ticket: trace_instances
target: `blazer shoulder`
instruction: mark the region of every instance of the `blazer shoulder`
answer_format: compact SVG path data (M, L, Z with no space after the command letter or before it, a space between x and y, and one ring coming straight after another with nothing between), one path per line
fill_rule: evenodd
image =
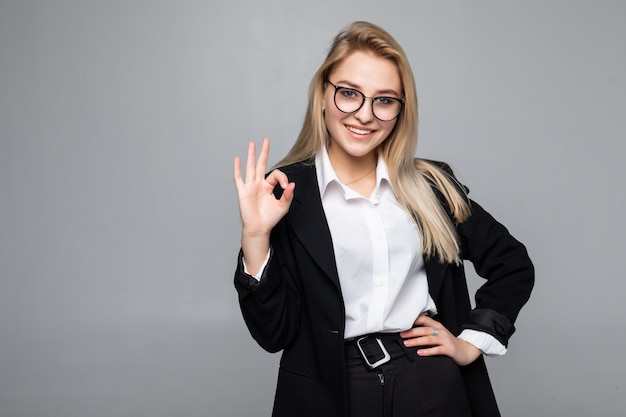
M307 189L316 185L315 158L311 158L287 165L274 167L287 175L289 181L297 184L296 189L296 193L300 193L300 189L304 188ZM274 193L278 199L282 194L282 189L279 184L274 188Z

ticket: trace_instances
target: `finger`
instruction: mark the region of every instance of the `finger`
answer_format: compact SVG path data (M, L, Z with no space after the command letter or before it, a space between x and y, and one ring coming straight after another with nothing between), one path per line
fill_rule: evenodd
M290 183L287 175L283 172L278 169L274 169L266 178L266 182L274 188L278 183L283 190L280 200L279 198L280 203L287 207L289 207L293 199L294 192L295 188L295 183L292 182Z
M234 159L234 162L233 167L234 165L233 174L233 178L236 185L241 182L241 163L240 159L237 155Z
M441 327L440 326L442 325L440 323L429 316L425 315L421 315L415 320L414 324L418 326Z
M295 183L291 182L293 183L290 183L284 188L283 193L280 200L288 206L290 206L293 199L294 192L295 188Z
M265 175L266 171L269 152L270 144L269 139L264 138L256 167L256 174L257 178L261 178Z
M247 154L246 165L245 182L247 183L255 179L256 152L256 148L255 144L252 140L248 145L248 152Z
M407 347L434 346L444 345L446 341L438 336L433 336L429 335L425 335L408 338L403 341L404 345Z
M400 336L404 338L423 336L429 335L433 327L439 328L443 327L440 323L430 317L425 315L421 315L415 320L414 325L415 327L402 332L400 332ZM429 329L425 329L425 327L430 327Z
M430 335L430 330L424 327L420 326L419 327L415 327L405 331L399 333L401 337L405 339L418 337L422 337Z
M296 183L292 182L289 182L289 177L283 172L279 169L276 169L269 173L269 174L265 180L274 188L276 184L280 184L280 188L283 188L283 193L280 198L280 203L288 207L290 206L293 199L294 191L296 187Z
M287 175L279 169L275 169L267 176L266 181L272 185L273 186L280 184L281 188L285 189L289 183Z
M446 355L446 350L443 346L439 345L435 346L434 346L417 350L417 354L420 356L429 356L442 355Z

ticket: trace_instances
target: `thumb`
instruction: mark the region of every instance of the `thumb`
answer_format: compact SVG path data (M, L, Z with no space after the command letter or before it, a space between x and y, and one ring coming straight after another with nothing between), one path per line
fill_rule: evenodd
M295 185L294 181L287 184L287 186L283 189L283 193L280 200L290 206L294 196Z

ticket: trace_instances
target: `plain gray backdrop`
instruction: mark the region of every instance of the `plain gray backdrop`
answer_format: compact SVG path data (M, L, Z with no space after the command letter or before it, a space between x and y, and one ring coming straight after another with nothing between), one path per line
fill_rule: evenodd
M240 316L232 280L241 229L232 178L233 156L245 154L248 140L272 139L271 162L276 162L294 142L303 118L308 84L337 31L353 20L369 20L383 26L404 45L416 77L420 107L420 156L449 162L471 190L471 194L527 246L537 268L537 284L530 302L521 314L507 356L487 360L503 416L624 416L626 383L624 296L626 109L626 1L356 1L158 1L0 0L0 417L190 416L270 416L279 355L264 353L250 338ZM480 282L471 275L473 289Z

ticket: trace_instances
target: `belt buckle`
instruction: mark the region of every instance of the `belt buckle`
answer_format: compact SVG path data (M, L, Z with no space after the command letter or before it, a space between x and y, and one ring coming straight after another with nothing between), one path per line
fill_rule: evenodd
M356 340L356 345L359 352L362 358L369 370L372 370L381 365L390 361L391 360L391 356L383 344L379 337L374 337L374 339L377 343L380 348L383 355L383 358L373 363L369 361L369 360L362 346L361 347L361 342L373 336L363 336Z

